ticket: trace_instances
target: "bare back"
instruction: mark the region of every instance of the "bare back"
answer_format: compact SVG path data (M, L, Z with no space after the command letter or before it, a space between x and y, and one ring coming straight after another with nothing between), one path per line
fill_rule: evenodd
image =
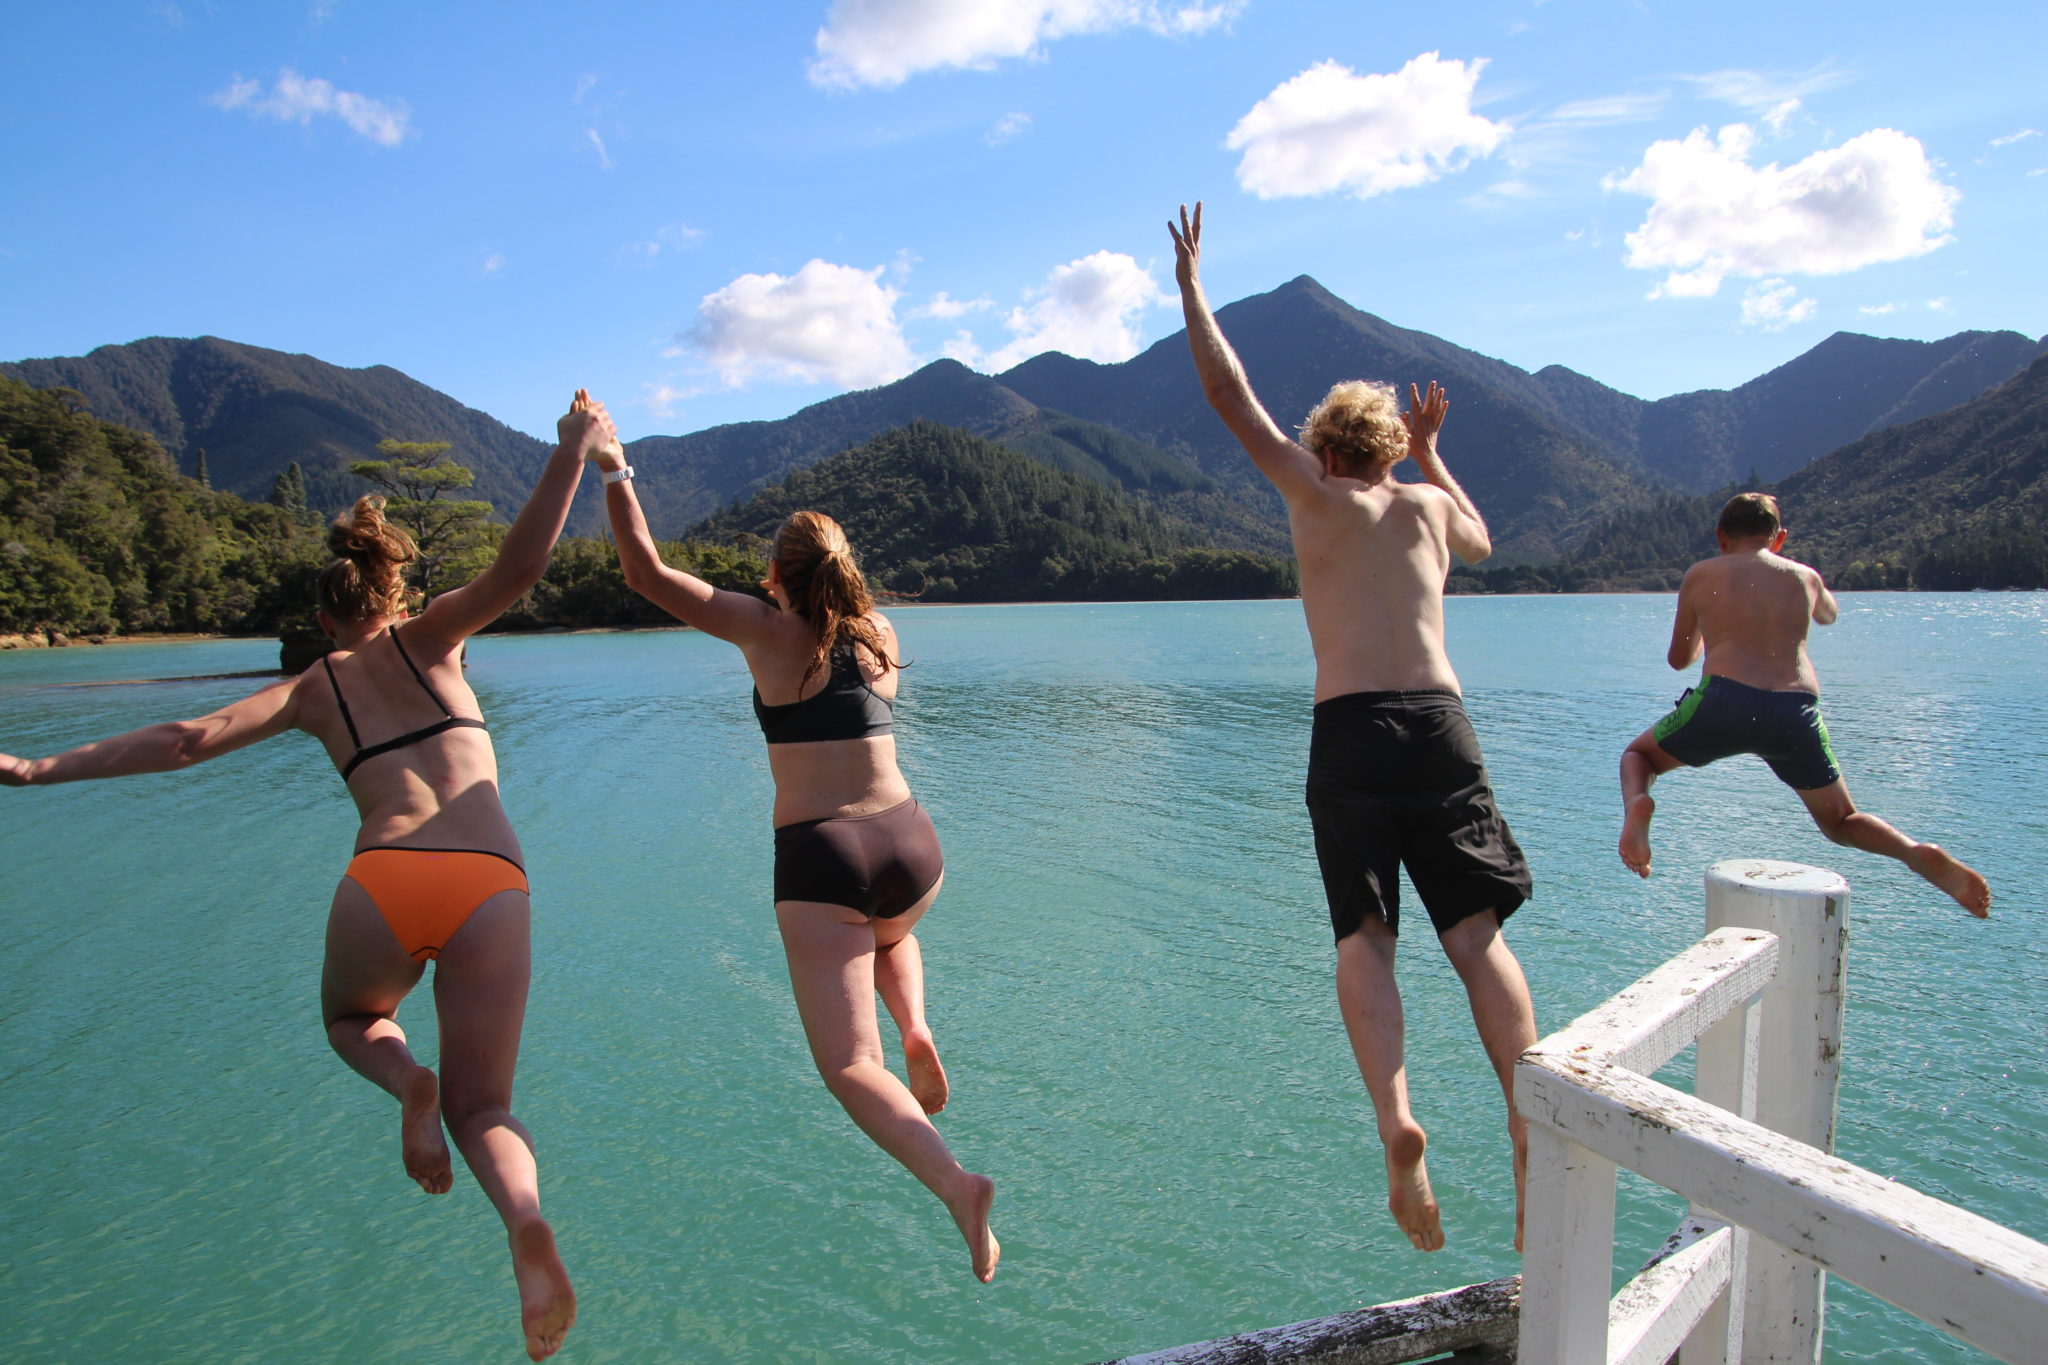
M1445 530L1450 499L1434 486L1400 483L1389 477L1372 486L1351 478L1327 476L1316 484L1288 490L1289 521L1301 574L1303 607L1317 664L1315 699L1319 701L1353 692L1460 688L1445 649L1442 591L1451 556Z
M1681 668L1679 632L1686 631L1704 642L1703 671L1762 689L1819 692L1819 683L1805 647L1810 624L1816 619L1833 620L1835 606L1817 571L1766 549L1729 552L1692 566L1681 585L1677 620L1674 625L1673 664Z
M363 822L357 847L405 845L493 852L522 862L519 846L500 802L497 765L490 736L482 729L461 727L365 760L346 780ZM435 723L444 717L407 668L386 633L351 651L338 651L302 674L295 685L298 727L320 739L339 772L362 746L368 747ZM456 715L481 719L481 709L461 670L459 642L451 649L425 631L399 626L414 664ZM335 696L337 687L349 711L346 721Z
M777 827L801 821L871 813L891 807L911 796L898 765L894 735L876 736L768 745L770 769L777 786L772 820ZM814 697L828 685L827 670L819 669L807 680L803 677L815 654L817 635L807 620L793 611L783 611L775 628L743 649L762 703L772 706L789 704ZM876 695L893 702L900 683L900 670L886 667L864 648L855 647L855 657L864 679ZM894 629L880 613L870 613L867 619L878 627L891 658L901 658Z

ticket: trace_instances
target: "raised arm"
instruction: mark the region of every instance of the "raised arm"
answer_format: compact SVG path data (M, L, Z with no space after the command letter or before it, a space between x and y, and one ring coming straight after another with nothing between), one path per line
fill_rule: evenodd
M298 677L277 682L248 697L196 719L152 725L46 757L32 760L0 753L0 786L41 785L182 769L279 734L297 724L296 690Z
M1703 645L1696 600L1697 582L1690 570L1680 585L1670 642L1667 653L1667 662L1672 669L1682 671L1689 668L1699 658Z
M608 475L626 471L626 476L607 483L606 504L623 573L629 587L686 624L724 640L745 646L768 632L776 616L775 607L747 594L718 589L702 579L664 564L649 531L621 448L614 442L593 453L592 462Z
M1476 507L1445 466L1437 448L1437 437L1448 411L1447 391L1431 380L1426 397L1410 384L1411 405L1402 417L1409 434L1409 452L1427 481L1449 495L1452 504L1445 537L1450 548L1469 565L1479 563L1491 555L1490 535Z
M1811 611L1812 619L1816 624L1824 626L1833 624L1839 617L1838 602L1826 585L1818 571L1809 569L1812 576L1813 601Z
M558 442L533 490L506 533L494 562L469 583L434 598L408 634L426 633L452 646L496 619L541 578L566 520L587 455L613 439L615 430L602 404L589 399L586 391L578 390L569 412L558 420Z
M1224 336L1206 300L1199 276L1202 205L1198 200L1191 219L1183 204L1178 225L1168 221L1176 252L1176 277L1181 294L1189 344L1205 398L1261 471L1285 496L1321 487L1323 469L1313 455L1285 435L1256 398L1240 360Z

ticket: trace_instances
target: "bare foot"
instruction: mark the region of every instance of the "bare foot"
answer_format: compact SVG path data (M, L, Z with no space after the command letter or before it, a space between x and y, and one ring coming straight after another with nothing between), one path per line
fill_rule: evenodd
M1620 840L1619 849L1621 860L1640 877L1646 878L1650 875L1652 858L1649 840L1649 827L1655 808L1654 799L1644 792L1627 802L1624 826Z
M1968 912L1977 918L1987 918L1991 897L1986 879L1973 869L1957 860L1936 845L1923 843L1914 846L1904 857L1907 866L1955 900Z
M402 1113L401 1139L405 1172L430 1194L445 1194L452 1188L451 1158L444 1134L438 1099L438 1082L434 1072L423 1066L415 1068L404 1083L401 1095Z
M550 1226L538 1217L516 1229L510 1236L513 1264L521 1301L523 1327L528 1357L537 1362L557 1352L576 1317L576 1301L566 1270L559 1258Z
M925 1033L904 1033L902 1040L909 1089L926 1114L935 1114L944 1109L949 1096L948 1082L931 1034Z
M993 1180L977 1174L965 1173L965 1184L957 1200L948 1200L947 1205L970 1250L973 1273L983 1283L991 1282L1001 1255L1000 1245L989 1226L989 1215L994 1193Z
M1427 1139L1424 1130L1411 1121L1384 1142L1389 1194L1389 1207L1398 1224L1417 1250L1431 1252L1441 1249L1445 1243L1438 1204L1431 1191L1424 1160Z

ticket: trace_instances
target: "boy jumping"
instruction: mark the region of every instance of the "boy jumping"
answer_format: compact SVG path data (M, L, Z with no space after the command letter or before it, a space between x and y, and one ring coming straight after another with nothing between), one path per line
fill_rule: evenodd
M1618 849L1625 864L1646 879L1651 871L1649 828L1656 804L1647 792L1656 777L1681 765L1697 767L1740 752L1758 755L1800 797L1819 830L1833 842L1898 859L1977 917L1987 917L1991 896L1985 878L1935 845L1915 842L1882 820L1855 809L1832 752L1818 705L1818 681L1805 648L1809 621L1827 626L1838 618L1838 605L1817 571L1778 554L1787 536L1773 496L1744 492L1726 503L1715 531L1721 554L1693 565L1681 583L1668 658L1671 668L1684 671L1705 651L1702 682L1686 692L1674 710L1628 745L1619 770L1626 817Z

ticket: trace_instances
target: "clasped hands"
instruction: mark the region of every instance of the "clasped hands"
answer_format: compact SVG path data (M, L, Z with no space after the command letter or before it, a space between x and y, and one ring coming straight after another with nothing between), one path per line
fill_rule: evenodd
M568 413L558 420L558 434L563 445L576 445L585 462L595 464L602 470L610 471L622 468L625 462L623 449L617 438L616 429L602 402L591 398L586 389L578 389Z

